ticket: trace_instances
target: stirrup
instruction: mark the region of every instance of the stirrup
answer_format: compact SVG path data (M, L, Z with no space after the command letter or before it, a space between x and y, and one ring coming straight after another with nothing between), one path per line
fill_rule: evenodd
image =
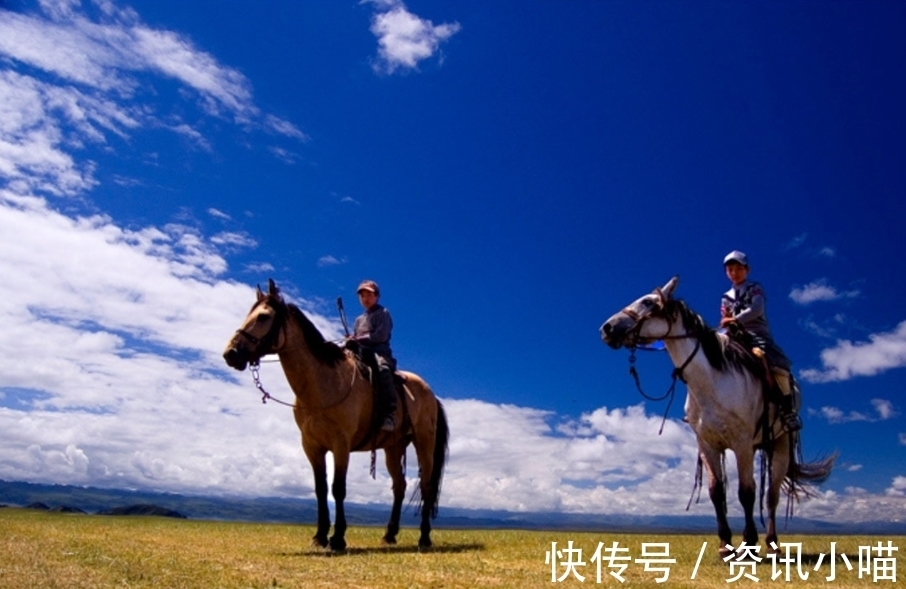
M396 429L396 421L394 416L391 412L391 414L387 415L384 420L381 429L384 431L392 431Z
M784 430L789 433L794 433L802 429L803 425L799 416L797 413L790 411L783 411L780 416L782 425Z

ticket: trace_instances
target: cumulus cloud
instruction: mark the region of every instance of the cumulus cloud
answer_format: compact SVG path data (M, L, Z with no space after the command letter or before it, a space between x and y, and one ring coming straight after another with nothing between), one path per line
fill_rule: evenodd
M810 409L809 414L821 417L825 419L830 423L837 424L862 421L867 422L876 422L890 419L898 415L890 401L882 399L872 399L871 403L874 409L874 413L867 413L855 411L850 411L846 412L836 407L824 406L818 410Z
M906 497L906 476L898 476L893 479L890 487L886 490L886 494L890 496L897 497Z
M893 331L870 335L868 341L854 343L848 340L839 340L836 345L821 352L820 356L822 368L812 368L801 371L802 378L810 382L828 382L843 381L860 376L871 376L888 370L906 366L906 321L903 321Z
M186 222L130 228L107 215L63 212L52 206L58 196L85 197L98 182L95 164L82 156L85 143L99 144L160 126L134 75L139 70L177 81L202 105L205 116L230 119L244 128L257 119L263 130L302 139L294 126L260 114L247 79L173 32L148 29L134 12L99 3L99 21L81 15L79 2L44 2L45 16L0 12L0 215L0 320L5 328L0 347L0 479L214 494L313 496L312 475L300 448L298 431L288 408L262 404L248 374L227 370L219 353L255 299L252 287L227 278L229 250L256 247L255 238L237 230L209 235ZM443 505L462 507L607 513L684 513L697 457L695 439L686 423L669 419L659 437L660 416L648 415L642 407L600 408L572 419L536 409L468 399L446 399L452 434ZM829 491L808 507L810 514L839 521L901 513L903 483L897 478L884 499L862 493L858 505ZM399 13L399 24L386 24L388 56L402 67L423 58L397 25L408 22L426 35L430 56L444 37L433 25L408 13L400 2L380 3L384 14ZM369 479L367 453L352 458L348 500L388 503L390 480L380 469L377 483ZM266 361L260 369L265 387L278 398L293 398L278 364ZM341 337L340 327L332 318L308 312L329 340ZM878 416L895 414L889 402L875 403ZM693 505L693 514L712 514L708 501ZM44 72L40 78L14 70L21 65ZM226 221L229 215L210 207L209 216ZM264 259L253 266L258 272L274 269ZM410 453L410 484L415 484L415 459ZM141 183L142 179L118 178L114 185ZM295 301L310 310L303 296Z
M461 27L458 22L437 25L408 11L402 0L365 0L371 2L377 10L371 21L371 31L378 39L378 59L373 68L380 72L393 73L399 69L415 69L420 62L433 56L439 51L440 45L459 31Z
M860 290L840 291L827 284L826 280L820 280L808 284L802 287L794 287L788 296L795 302L802 305L807 305L819 301L831 301L846 298L854 298L860 295Z

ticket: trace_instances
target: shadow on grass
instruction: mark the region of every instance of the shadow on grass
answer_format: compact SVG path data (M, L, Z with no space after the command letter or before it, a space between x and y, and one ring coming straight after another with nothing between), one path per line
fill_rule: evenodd
M462 544L448 544L436 545L427 549L420 548L416 545L400 546L349 547L343 551L336 552L328 549L314 548L299 551L275 553L279 556L288 557L310 556L317 557L335 557L380 554L410 554L421 553L454 554L485 551L485 545L481 543L466 543Z

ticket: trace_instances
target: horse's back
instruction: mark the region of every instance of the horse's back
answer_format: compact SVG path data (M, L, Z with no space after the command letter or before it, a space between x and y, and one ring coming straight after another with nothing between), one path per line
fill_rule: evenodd
M425 380L415 373L408 371L398 371L405 377L403 401L406 405L408 414L415 425L426 420L433 422L436 418L438 401L432 390Z

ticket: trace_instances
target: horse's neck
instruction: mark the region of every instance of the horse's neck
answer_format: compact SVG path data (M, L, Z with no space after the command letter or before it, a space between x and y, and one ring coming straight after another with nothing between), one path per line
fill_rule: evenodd
M336 385L338 368L326 366L316 358L307 344L301 328L291 317L286 323L284 346L278 355L287 380L297 399L297 405L304 410L315 410L334 404L335 398L339 393Z
M702 382L707 380L711 377L707 360L699 343L694 337L682 337L677 339L670 339L665 341L665 345L672 362L677 369L682 368L682 378L687 382ZM684 332L672 335L676 336L684 336Z
M722 407L735 413L746 414L756 409L760 396L751 386L752 380L740 371L732 369L718 370L711 366L706 356L703 346L694 337L667 340L665 344L675 368L683 367L681 376L685 380L689 396L695 399L695 403L701 407Z

